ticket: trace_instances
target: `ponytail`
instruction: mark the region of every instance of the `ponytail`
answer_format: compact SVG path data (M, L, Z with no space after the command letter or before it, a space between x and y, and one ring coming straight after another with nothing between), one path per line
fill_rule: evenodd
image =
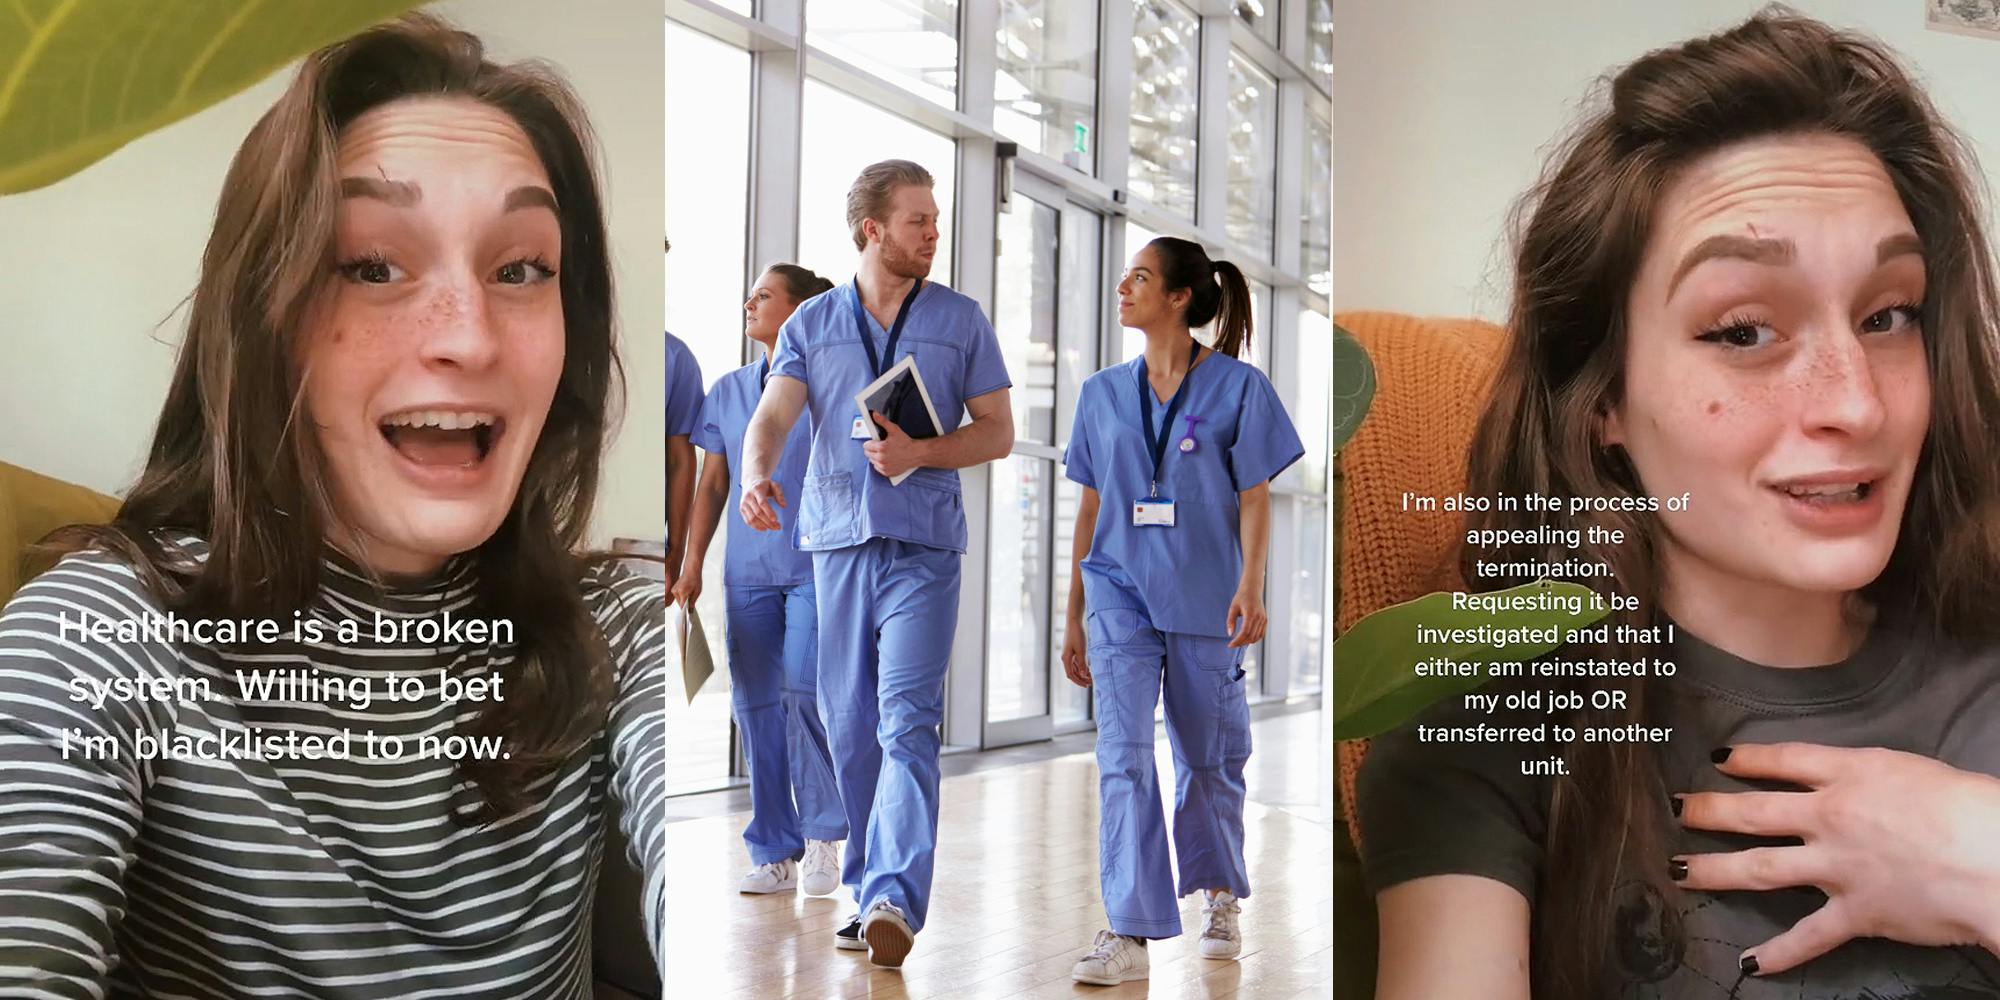
M794 305L802 303L807 299L833 288L833 282L802 266L789 263L775 263L766 268L767 272L778 275L783 281L788 295L792 298Z
M1237 266L1226 260L1213 261L1213 266L1219 298L1213 350L1238 359L1250 344L1253 328L1252 300L1245 277Z
M1215 324L1213 350L1237 358L1249 346L1253 329L1251 298L1246 279L1238 267L1226 260L1211 260L1201 244L1174 237L1158 237L1148 244L1161 264L1163 283L1167 292L1188 289L1193 293L1183 312L1183 319L1190 328Z

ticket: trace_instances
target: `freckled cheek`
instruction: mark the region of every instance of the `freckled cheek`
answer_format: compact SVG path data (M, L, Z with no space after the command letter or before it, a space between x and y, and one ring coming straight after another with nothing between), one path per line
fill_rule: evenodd
M1754 426L1746 426L1745 416L1756 412L1757 403L1740 390L1682 383L1669 387L1651 399L1641 420L1656 463L1690 464L1690 470L1736 453L1755 437Z
M1920 442L1927 433L1931 408L1931 390L1928 372L1919 360L1918 364L1898 366L1878 377L1878 389L1893 423L1906 437Z
M307 366L306 391L308 409L325 434L335 437L346 436L356 414L365 413L366 402L394 368L394 325L378 321L336 318L308 334L304 359Z
M565 328L558 309L551 318L547 316L511 323L500 340L505 354L505 366L524 401L545 403L552 398L561 376L566 355Z

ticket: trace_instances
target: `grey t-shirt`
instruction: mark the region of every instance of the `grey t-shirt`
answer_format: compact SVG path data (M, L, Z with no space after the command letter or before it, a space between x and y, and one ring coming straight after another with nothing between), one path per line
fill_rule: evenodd
M2000 647L1920 638L1879 625L1852 658L1812 669L1772 669L1737 658L1680 631L1670 653L1680 672L1663 683L1670 693L1661 724L1675 727L1670 741L1658 745L1665 792L1746 791L1759 787L1723 775L1708 760L1711 749L1732 744L1798 741L1845 747L1883 747L1918 753L1966 770L2000 776ZM1681 891L1673 905L1645 879L1620 880L1618 925L1633 931L1619 940L1610 964L1621 980L1618 997L1635 1000L1960 1000L2000 997L2000 959L1980 948L1926 948L1878 939L1858 939L1785 974L1744 978L1737 968L1740 953L1792 927L1826 900L1817 889L1719 893ZM1419 742L1411 725L1375 741L1361 775L1358 793L1366 877L1375 892L1405 881L1444 873L1491 877L1517 889L1532 903L1553 859L1543 850L1553 778L1522 776L1520 762L1548 756L1553 747ZM1683 830L1676 824L1662 840L1677 854L1711 853L1790 841ZM1434 707L1421 721L1436 725L1473 722L1473 715L1454 701ZM1494 724L1545 721L1490 719Z

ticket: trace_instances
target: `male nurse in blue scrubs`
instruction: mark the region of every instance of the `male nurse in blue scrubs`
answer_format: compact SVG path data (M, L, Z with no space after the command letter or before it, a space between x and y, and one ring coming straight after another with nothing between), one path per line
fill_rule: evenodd
M766 389L745 436L741 515L753 529L777 530L796 515L798 548L812 552L820 634L820 702L850 836L842 879L855 893L860 913L835 935L837 947L867 950L874 965L899 968L925 922L933 873L939 801L939 737L945 677L957 621L961 557L967 538L958 470L1002 458L1014 442L1008 377L993 329L976 302L928 279L940 225L931 175L916 163L891 159L866 168L849 191L847 220L861 259L855 281L806 301L783 326ZM945 434L916 439L876 416L885 437L880 441L859 416L855 395L903 357L913 357ZM813 440L802 497L787 497L771 478L800 410L808 411ZM890 478L911 472L898 486Z
M691 438L704 398L702 379L698 363L683 341L666 332L666 394L667 550L666 573L669 588L675 583L684 552L695 481L695 453Z

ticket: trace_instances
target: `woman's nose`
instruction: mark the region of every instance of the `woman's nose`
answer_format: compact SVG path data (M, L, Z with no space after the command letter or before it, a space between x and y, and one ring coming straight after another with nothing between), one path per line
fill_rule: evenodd
M1804 382L1805 416L1809 429L1836 431L1857 436L1869 436L1882 426L1886 413L1878 378L1869 351L1860 337L1850 332L1823 338L1811 338Z

